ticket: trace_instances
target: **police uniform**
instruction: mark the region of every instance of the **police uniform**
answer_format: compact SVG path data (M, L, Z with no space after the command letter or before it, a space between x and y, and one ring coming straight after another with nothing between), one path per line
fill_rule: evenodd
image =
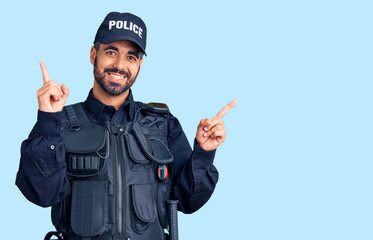
M71 180L66 173L69 163L66 159L66 154L61 132L61 119L64 112L52 113L39 112L37 121L28 138L22 143L20 167L17 175L16 184L28 200L38 205L45 207L56 205L68 197L71 203ZM179 200L178 209L185 213L191 213L199 209L210 197L214 189L218 179L218 173L213 164L213 160L215 151L204 151L195 142L193 152L190 146L178 120L172 114L167 114L168 129L167 144L174 160L169 166L170 172L172 172L172 184L170 194L170 198ZM136 113L140 107L134 100L131 92L123 105L116 111L114 107L110 106L106 106L93 97L92 90L84 103L84 107L95 121L100 122L105 122L111 125L123 125L134 120Z
M60 237L71 240L166 240L164 230L170 226L166 203L178 200L177 209L185 213L192 213L204 205L210 197L218 180L218 173L213 164L215 151L203 151L195 141L192 150L178 120L169 111L165 105L151 105L134 101L131 90L125 102L117 110L112 106L106 106L94 97L91 90L85 102L67 106L60 112L52 113L38 111L38 119L28 138L22 143L20 164L15 183L28 200L42 207L52 206L52 221ZM97 32L94 43L108 43L123 40L131 41L137 44L145 55L146 37L146 26L140 18L132 14L112 12L107 15Z

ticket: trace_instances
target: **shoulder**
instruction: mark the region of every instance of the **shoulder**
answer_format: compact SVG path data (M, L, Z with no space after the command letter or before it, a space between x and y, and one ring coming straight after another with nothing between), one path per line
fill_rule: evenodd
M167 118L169 123L169 126L177 126L178 129L180 125L180 124L178 120L171 112L167 104L164 103L154 102L145 103L141 102L136 102L137 104L137 109L141 108L145 111L151 114L156 114L161 115Z
M145 112L147 112L152 115L153 114L161 115L167 119L168 137L171 139L175 139L182 135L183 135L183 130L181 125L179 121L170 111L169 107L165 103L153 102L148 103L136 102L137 104L137 109L143 108Z
M136 102L138 106L136 107L144 109L147 112L157 114L165 115L169 115L170 113L170 111L167 105L168 104L155 102L146 103L140 102Z

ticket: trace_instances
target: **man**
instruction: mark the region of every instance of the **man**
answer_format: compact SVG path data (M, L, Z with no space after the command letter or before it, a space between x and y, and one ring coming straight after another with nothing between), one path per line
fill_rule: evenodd
M178 210L190 214L203 206L210 197L218 180L218 173L213 163L216 148L225 140L225 133L222 117L238 102L234 101L224 107L213 119L203 119L198 126L193 152L177 119L169 111L165 104L146 104L135 102L130 89L136 79L144 59L146 43L146 26L140 18L132 14L111 12L106 17L97 32L90 54L90 60L94 67L94 84L85 102L63 107L70 92L65 83L61 86L50 79L45 63L40 63L43 75L43 85L37 92L39 108L37 121L28 138L22 143L20 167L17 175L16 184L28 200L43 207L52 206L52 221L57 230L58 239L155 239L166 239L165 229L169 228L166 202L173 199L179 201Z

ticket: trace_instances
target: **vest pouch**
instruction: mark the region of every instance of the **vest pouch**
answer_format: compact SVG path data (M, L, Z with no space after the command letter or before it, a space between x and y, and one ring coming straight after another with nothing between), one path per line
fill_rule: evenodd
M138 144L143 144L137 140L133 135L125 135L126 143L127 150L129 154L132 161L130 163L131 170L136 171L144 171L148 170L151 166L149 158L145 155L143 151ZM167 162L171 159L172 162L173 157L170 151L167 146L167 142L165 138L161 137L155 137L145 136L147 144L144 148L147 148L150 154L161 162L162 162L164 158Z
M80 236L85 237L91 237L101 235L107 231L108 218L107 201L107 188L108 184L107 181L99 180L92 181L82 180L78 180L73 182L72 187L71 222L71 227L74 233Z
M167 142L165 138L161 137L148 137L148 140L153 157L154 156L161 161L162 161L165 159L173 159L173 157L167 145L166 144Z
M64 145L66 152L67 171L70 176L78 178L81 177L89 177L94 176L98 174L103 170L105 163L105 159L108 157L109 151L108 131L97 125L91 124L87 126L83 125L80 130L75 132L71 131L64 132Z
M128 135L125 135L125 140L126 148L132 161L129 161L129 164L132 171L148 171L151 167L150 160L144 155L137 142L134 136L130 134L126 134Z
M131 185L131 199L132 203L131 220L131 224L134 231L139 234L143 234L147 229L150 224L156 219L157 214L153 189L153 186L150 184L143 184L139 185Z

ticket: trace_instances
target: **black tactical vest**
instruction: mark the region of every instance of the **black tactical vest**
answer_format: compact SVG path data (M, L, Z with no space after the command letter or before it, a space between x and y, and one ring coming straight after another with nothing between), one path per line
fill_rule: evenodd
M172 174L171 163L173 159L167 144L167 119L168 109L137 103L138 108L133 121L124 125L96 122L82 103L65 107L62 125L63 142L66 154L67 174L72 186L72 191L69 197L52 207L52 221L57 230L61 232L69 240L150 240L166 240L164 229L168 228L167 208L165 201L169 200Z

